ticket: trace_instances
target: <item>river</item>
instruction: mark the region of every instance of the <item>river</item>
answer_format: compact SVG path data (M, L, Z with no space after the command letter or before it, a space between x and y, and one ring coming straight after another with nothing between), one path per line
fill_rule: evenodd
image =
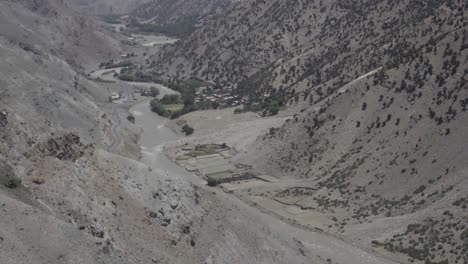
M149 47L158 46L175 43L175 42L179 39L170 37L160 34L144 34L132 33L128 33L129 36L135 40L141 45L145 47ZM121 23L115 24L110 24L108 23L106 24L116 32L118 32L123 33L121 32L127 29L127 27L125 24Z

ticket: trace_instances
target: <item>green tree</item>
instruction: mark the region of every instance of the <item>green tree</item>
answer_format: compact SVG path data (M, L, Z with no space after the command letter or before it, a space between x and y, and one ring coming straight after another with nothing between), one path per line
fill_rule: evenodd
M268 110L271 116L272 115L277 115L279 111L279 105L277 101L275 100L271 102L270 103L268 106Z
M186 124L182 127L182 131L188 136L192 134L193 134L194 130L193 128Z
M176 104L180 102L180 96L176 94L172 94L170 95L165 95L160 101L161 103L166 104Z
M163 104L161 103L159 99L156 98L150 101L151 112L152 111L156 113L161 116L163 116L165 117L169 115L168 111L164 108Z
M155 87L150 87L150 93L152 97L157 97L160 93L159 89Z

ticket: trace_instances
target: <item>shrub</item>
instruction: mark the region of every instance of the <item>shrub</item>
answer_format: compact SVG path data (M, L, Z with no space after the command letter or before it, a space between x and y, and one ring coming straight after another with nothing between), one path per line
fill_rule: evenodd
M366 110L367 108L367 104L365 101L362 105L362 111Z
M207 177L207 182L208 186L214 187L220 184L220 182L216 179L212 177Z
M6 187L12 189L14 189L20 187L22 182L21 179L14 177L8 177L10 178L2 179L1 178L0 183Z
M413 193L416 194L418 194L422 192L426 189L426 186L424 185L422 185L416 189Z

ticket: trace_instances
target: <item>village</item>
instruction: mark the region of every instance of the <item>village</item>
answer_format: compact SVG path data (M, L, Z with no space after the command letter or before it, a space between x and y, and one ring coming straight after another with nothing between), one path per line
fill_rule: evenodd
M195 104L203 102L210 102L218 106L217 108L225 108L238 106L243 103L243 99L239 98L238 96L234 96L232 92L232 88L230 87L222 89L213 89L213 86L204 86L198 88L195 94L195 98L194 100Z
M212 109L235 107L247 102L239 96L235 95L232 87L221 88L221 87L212 83L200 80L193 77L183 81L184 85L194 87L196 89L180 89L174 88L174 90L179 91L181 95L180 100L186 102L191 100L186 100L186 97L191 97L193 100L193 104L197 110ZM156 87L136 87L135 93L136 92L142 96L151 97L155 97L159 95Z

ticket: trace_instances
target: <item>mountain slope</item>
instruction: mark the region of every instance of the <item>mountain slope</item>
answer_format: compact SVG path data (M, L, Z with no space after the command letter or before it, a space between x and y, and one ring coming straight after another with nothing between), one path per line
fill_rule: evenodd
M217 82L239 84L239 92L245 94L255 93L254 99L264 94L277 93L282 100L289 100L302 91L333 80L337 83L336 87L322 87L317 97L323 98L328 89L333 89L364 74L381 66L391 67L401 62L395 61L404 56L411 56L417 48L425 44L431 34L434 38L446 32L463 26L464 3L457 1L432 1L428 2L414 1L403 2L373 1L358 2L354 1L292 1L249 1L232 9L220 19L207 20L191 37L168 47L155 57L152 66L162 71L186 77L192 75ZM431 29L423 23L429 21L435 10L453 10L456 16L451 18L455 24L442 23L441 28ZM413 36L415 31L425 35L421 40Z
M337 221L329 229L361 242L391 251L406 254L409 260L430 263L466 263L467 219L465 212L468 183L465 176L468 170L465 161L468 157L463 137L467 133L468 71L468 3L459 0L435 1L284 1L249 1L230 11L221 19L208 20L190 37L166 48L153 58L152 67L181 78L193 75L225 85L236 84L238 93L245 96L254 104L274 101L287 106L294 116L280 129L271 129L269 134L258 141L245 161L255 166L259 172L272 174L282 179L305 179L314 191L300 195L300 191L288 190L261 194L306 208L319 210Z
M119 49L117 41L111 38L89 18L75 11L70 4L66 2L46 1L47 0L33 1L25 1L7 2L2 2L3 10L2 8L1 24L2 36L11 42L17 43L21 42L25 49L30 49L36 52L51 53L62 56L73 66L96 64L96 58L102 57L107 58L117 55Z
M388 44L377 42L377 47L384 47L381 53L364 46L364 51L370 55L358 52L358 57L344 50L339 53L331 53L332 58L321 71L313 72L320 75L301 80L289 87L305 92L296 95L296 101L308 100L287 124L278 130L274 130L259 142L251 157L258 169L283 177L307 178L316 190L297 203L303 208L315 208L336 218L338 225L329 228L353 238L373 243L390 251L405 253L410 259L430 263L466 263L467 216L464 212L468 183L465 176L468 170L465 161L468 157L463 138L468 128L466 124L468 95L468 36L467 22L463 16L467 9L466 3L444 3L433 10L415 27L403 27L399 34L406 32L403 42L394 33L383 35L391 40ZM297 65L296 72L289 72L293 78L303 73L303 67ZM287 69L294 66L292 62L281 66ZM262 82L265 88L274 78ZM359 79L368 70L369 76ZM406 21L392 23L408 25ZM315 61L314 65L323 65L321 61ZM281 83L289 83L283 79Z
M297 241L286 231L273 228L280 224L238 201L225 199L222 193L207 189L188 180L189 174L171 163L165 168L151 163L156 157L164 159L157 145L149 155L146 148L142 153L136 143L140 130L126 118L130 104L108 103L110 93L130 90L131 84L120 82L112 83L88 79L87 71L110 56L120 55L120 48L109 32L100 29L92 18L75 11L72 5L60 0L0 1L0 139L0 259L2 263L75 263L79 264L98 263L296 263L326 263L323 259ZM120 135L123 142L115 154L109 151L116 140L115 133ZM350 252L355 248L342 243ZM139 158L146 154L150 162Z
M162 235L166 233L160 225L148 232L147 225L141 222L148 210L136 197L123 190L129 186L120 183L120 179L127 170L137 172L144 177L149 169L134 161L108 153L103 150L109 147L113 139L110 132L114 122L102 102L107 101L108 93L105 86L86 80L81 68L87 64L95 64L111 55L120 54L113 46L114 40L101 34L91 18L74 12L65 2L52 0L26 1L1 2L0 53L2 57L0 64L0 138L0 195L2 202L2 216L0 220L0 258L3 263L133 263L150 262L152 258L171 259L166 253L154 254L155 248L163 248L171 242ZM153 185L168 188L169 181L162 183L155 178ZM114 164L121 164L130 167L118 168ZM133 223L133 225L121 225L121 221L125 223ZM153 239L157 235L162 241ZM87 42L89 36L94 42Z

